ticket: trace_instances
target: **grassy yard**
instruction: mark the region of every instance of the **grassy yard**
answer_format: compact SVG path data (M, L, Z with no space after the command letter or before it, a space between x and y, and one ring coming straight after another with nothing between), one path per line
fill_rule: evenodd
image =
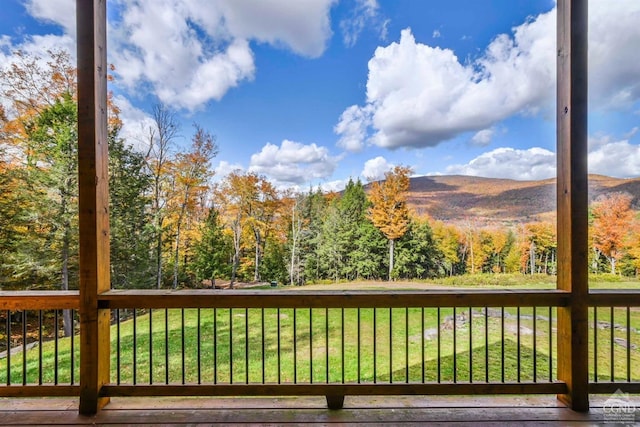
M278 383L320 383L456 381L548 381L555 378L556 309L508 308L493 308L484 313L484 308L458 309L454 312L452 308L364 309L215 309L155 310L151 312L121 313L122 320L111 327L111 380L115 383ZM592 378L597 374L598 380L640 381L640 309L601 308L590 313L590 354ZM0 359L0 383L7 384L7 372L9 368L11 384L33 383L68 383L72 381L71 339L61 338L29 349L26 354L19 352ZM442 285L406 283L351 283L347 284L309 286L298 290L337 289L442 289ZM545 288L554 286L546 276L532 276L518 285L527 288ZM73 380L77 382L79 375L79 338L74 337ZM496 287L491 276L480 277L481 286ZM622 286L622 282L604 281L594 287ZM597 340L597 358L593 345ZM463 282L450 286L466 286ZM26 365L26 379L22 375Z

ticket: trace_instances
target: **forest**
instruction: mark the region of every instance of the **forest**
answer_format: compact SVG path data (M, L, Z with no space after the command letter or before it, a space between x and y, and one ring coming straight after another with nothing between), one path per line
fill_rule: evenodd
M447 223L413 212L407 201L411 169L400 165L387 173L384 180L365 185L359 180L350 180L343 192L326 192L314 187L302 192L276 188L267 177L240 170L214 179L213 161L219 153L214 133L194 123L189 144L178 147L179 136L184 132L170 106L155 105L144 141L127 141L121 135L122 124L117 106L111 96L109 106L111 276L112 288L171 288L216 286L216 282L277 282L282 285L363 280L411 280L480 273L556 274L556 228L554 222L530 222L507 227ZM76 73L68 53L57 50L44 59L16 51L12 65L0 72L0 289L77 289L78 283ZM629 194L613 193L598 197L590 206L590 271L635 276L640 266L640 225Z

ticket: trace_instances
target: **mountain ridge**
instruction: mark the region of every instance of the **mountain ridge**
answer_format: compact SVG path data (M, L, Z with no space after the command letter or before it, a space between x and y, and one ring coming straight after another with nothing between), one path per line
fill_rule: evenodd
M523 181L511 179L477 177L462 175L412 176L408 197L408 205L419 215L428 215L437 220L455 223L474 221L484 224L509 224L548 220L554 220L556 207L556 178L533 181ZM623 179L594 174L589 176L589 203L603 194L619 192L629 193L633 198L632 204L636 208L640 203L640 178Z

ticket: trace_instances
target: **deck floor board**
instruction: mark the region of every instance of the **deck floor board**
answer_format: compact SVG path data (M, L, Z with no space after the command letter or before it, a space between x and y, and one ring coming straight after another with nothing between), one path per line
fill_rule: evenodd
M169 426L220 425L285 425L353 425L368 426L417 425L449 425L470 426L474 425L559 426L583 426L602 425L604 421L602 407L594 405L589 413L585 414L570 411L552 397L442 397L427 396L361 397L347 396L344 409L337 411L326 410L324 398L311 397L251 398L113 398L110 404L96 416L90 417L79 416L77 412L78 400L73 398L0 399L0 426L109 425L118 426L163 425Z

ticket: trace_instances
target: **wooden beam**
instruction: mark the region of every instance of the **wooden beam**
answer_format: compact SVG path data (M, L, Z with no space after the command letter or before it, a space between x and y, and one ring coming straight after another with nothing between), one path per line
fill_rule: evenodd
M77 21L78 95L79 227L80 304L81 353L80 362L80 413L84 415L94 414L109 401L100 396L102 385L109 382L109 310L98 309L98 295L110 289L109 226L107 104L106 16L106 0L76 0Z
M558 249L558 289L570 292L569 306L558 309L558 380L567 383L567 393L558 395L559 399L576 411L589 411L588 370L588 242L587 238L588 226L587 116L588 110L587 54L588 10L586 0L558 0L557 7L557 167Z
M485 289L479 290L397 291L392 293L384 291L332 291L312 292L290 291L226 291L188 290L175 291L167 290L113 290L99 295L99 302L101 307L113 309L134 308L333 308L446 307L549 307L564 306L568 304L569 292L554 290L498 290Z
M566 392L566 384L559 382L549 382L527 383L440 383L408 384L404 383L331 384L208 384L132 385L105 385L103 392L106 396L119 397L146 396L296 396L307 396L314 395L321 396L332 395L337 396L360 395L459 395L528 394L550 394Z
M48 384L46 385L36 385L4 386L0 386L0 397L43 397L78 396L79 386L75 385L59 385Z
M43 310L66 309L79 309L79 295L77 291L0 291L0 310L9 310L13 311L22 310Z
M591 290L589 294L589 299L588 303L589 307L640 307L640 289L624 289L614 290L601 289L597 290Z

